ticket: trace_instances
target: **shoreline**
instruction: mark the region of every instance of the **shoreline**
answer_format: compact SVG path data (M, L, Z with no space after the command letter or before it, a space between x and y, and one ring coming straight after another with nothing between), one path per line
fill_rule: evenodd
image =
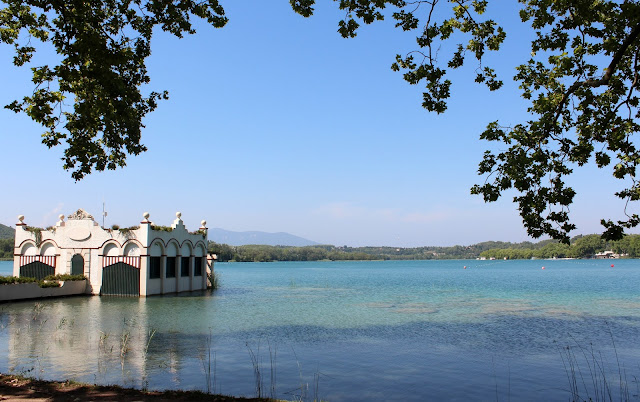
M81 383L73 381L49 381L9 374L0 373L0 401L18 401L27 399L37 401L67 401L90 400L116 400L122 402L145 401L205 401L228 402L244 401L253 402L270 402L275 400L267 398L256 398L238 397L223 395L207 394L201 391L178 391L174 390L160 391L147 391L131 388L125 388L115 385L96 385Z

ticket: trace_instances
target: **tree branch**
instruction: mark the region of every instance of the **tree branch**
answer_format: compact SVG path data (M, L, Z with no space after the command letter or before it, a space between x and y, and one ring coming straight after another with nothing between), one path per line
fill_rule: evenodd
M564 95L556 108L554 119L553 122L557 121L566 103L571 95L579 88L584 86L589 87L597 87L608 84L608 83L615 72L620 61L629 47L640 35L640 23L638 23L630 33L614 55L602 78L598 79L590 79L583 81L577 81L573 84L572 84Z

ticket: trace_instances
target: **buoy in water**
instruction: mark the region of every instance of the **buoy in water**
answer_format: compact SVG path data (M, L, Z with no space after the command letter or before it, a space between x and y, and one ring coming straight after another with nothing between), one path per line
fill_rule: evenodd
M541 269L544 270L545 268L543 265Z
M614 267L614 264L611 264L611 267Z
M467 269L467 266L464 266L464 269Z

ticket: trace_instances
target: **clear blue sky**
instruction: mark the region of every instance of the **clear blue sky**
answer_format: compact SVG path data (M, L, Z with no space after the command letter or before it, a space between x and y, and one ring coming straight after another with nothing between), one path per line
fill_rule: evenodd
M230 21L223 30L198 24L198 33L180 40L160 32L154 37L153 53L148 62L151 81L148 90L169 90L171 97L144 121L143 142L150 150L129 160L127 168L94 174L77 183L61 167L62 149L49 150L40 143L41 128L24 116L0 109L0 158L3 174L0 223L15 225L17 215L24 214L29 225L49 226L61 212L67 215L82 207L99 219L104 199L109 214L105 224L135 225L146 210L157 224L169 224L179 210L188 228L195 229L204 218L210 228L244 231L288 232L322 243L357 246L370 245L408 246L470 244L486 240L529 241L510 194L498 203L485 204L480 197L470 195L469 187L484 180L475 173L483 151L492 145L477 140L487 122L498 119L507 126L527 118L525 107L512 80L513 67L528 58L530 33L516 18L516 2L488 9L502 18L509 34L502 53L492 57L507 85L495 94L474 83L472 67L454 75L453 98L446 113L439 116L421 109L422 88L409 85L389 68L396 54L414 49L415 34L399 32L390 21L363 27L355 39L345 40L335 31L342 14L333 2L325 2L309 20L292 13L287 2L223 1ZM599 232L601 216L620 218L624 205L610 194L623 187L606 172L588 166L570 179L579 194L571 213L579 228L574 234ZM2 106L31 92L30 70L11 66L11 47L1 46L0 67L3 85L0 100ZM44 53L35 58L38 64L47 62Z

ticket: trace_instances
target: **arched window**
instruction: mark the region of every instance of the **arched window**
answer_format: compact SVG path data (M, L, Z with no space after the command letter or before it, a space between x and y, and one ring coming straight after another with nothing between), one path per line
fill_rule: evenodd
M119 248L116 244L112 243L108 243L110 244L105 245L103 252L104 257L105 256L109 256L114 257L119 255Z
M176 245L172 241L168 246L166 250L167 255L166 262L166 273L165 278L176 278L177 254L178 251Z
M149 251L150 255L149 270L149 279L157 279L161 277L161 273L162 245L159 241L155 241Z
M198 277L202 276L203 272L204 254L203 247L204 246L200 245L196 247L194 254L195 254L194 261L194 277Z
M83 257L79 254L75 254L72 258L71 263L71 275L84 275L84 261Z
M182 245L181 252L181 277L187 277L191 276L191 269L190 265L191 259L190 260L191 252L191 247L188 242Z

